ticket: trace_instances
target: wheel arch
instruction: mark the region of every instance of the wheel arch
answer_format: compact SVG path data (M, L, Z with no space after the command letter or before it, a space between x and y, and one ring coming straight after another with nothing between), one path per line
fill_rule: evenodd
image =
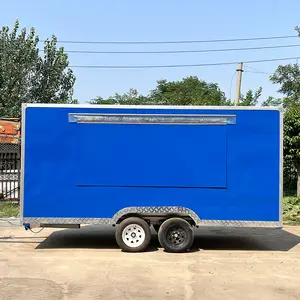
M195 225L200 224L200 219L198 215L192 210L188 208L179 206L134 206L130 207L127 207L120 210L112 217L113 224L117 224L126 218L131 217L140 217L144 218L153 216L159 216L168 218L171 217L186 217L190 218Z

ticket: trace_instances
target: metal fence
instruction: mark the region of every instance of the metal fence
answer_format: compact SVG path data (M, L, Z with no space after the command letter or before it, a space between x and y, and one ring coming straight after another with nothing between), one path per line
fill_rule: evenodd
M16 144L0 143L0 201L10 201L19 202L19 198L20 192L19 193L20 185L20 145Z

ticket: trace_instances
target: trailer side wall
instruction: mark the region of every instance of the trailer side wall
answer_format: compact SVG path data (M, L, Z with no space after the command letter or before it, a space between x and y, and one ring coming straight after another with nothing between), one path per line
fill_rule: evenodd
M223 109L192 108L186 109L133 108L73 107L29 107L24 110L26 119L23 129L25 133L24 143L23 218L110 218L120 210L126 207L145 206L181 206L193 210L201 220L280 222L281 134L281 118L279 110ZM196 125L176 124L95 124L70 122L69 114L124 114L211 115L215 116L226 115L235 116L235 124Z

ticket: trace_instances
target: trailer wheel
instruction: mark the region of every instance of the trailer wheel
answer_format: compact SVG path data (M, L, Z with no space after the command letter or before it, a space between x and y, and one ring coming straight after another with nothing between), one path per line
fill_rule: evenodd
M140 252L145 251L149 244L151 240L151 233L150 228L146 221L140 218L136 217L131 217L124 220L119 224L117 225L116 230L115 237L117 243L122 250L128 252Z
M172 218L165 221L160 227L158 234L158 239L162 247L168 252L172 252L176 253L188 251L191 248L194 241L194 234L193 230L191 226L188 222L183 219L179 218Z

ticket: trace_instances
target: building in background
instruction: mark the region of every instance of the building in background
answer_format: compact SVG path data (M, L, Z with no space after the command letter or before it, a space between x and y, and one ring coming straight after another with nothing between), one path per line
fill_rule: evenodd
M18 202L19 200L20 158L20 139L21 135L20 120L19 118L0 118L0 201L9 201Z
M0 118L0 143L19 144L20 140L20 119L18 118Z

